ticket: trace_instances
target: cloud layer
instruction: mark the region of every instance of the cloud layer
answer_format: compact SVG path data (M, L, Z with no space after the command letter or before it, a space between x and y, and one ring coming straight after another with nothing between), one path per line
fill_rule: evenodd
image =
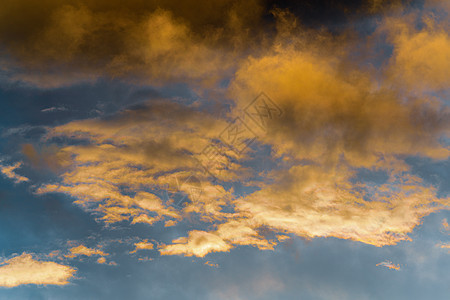
M185 99L151 99L109 116L74 121L50 128L41 142L52 150L51 168L61 180L44 184L35 191L39 194L55 192L68 194L75 202L107 225L118 223L154 225L162 221L168 227L194 219L204 225L167 244L158 244L161 255L204 256L212 252L226 252L238 246L250 245L263 250L272 249L288 233L306 238L333 237L352 240L380 247L410 240L409 234L429 214L449 207L449 196L438 196L437 188L413 172L407 159L422 158L443 162L449 158L450 111L445 96L449 83L450 52L449 23L443 14L448 13L448 6L429 0L422 11L395 3L381 10L383 1L367 1L356 10L363 16L374 16L373 24L363 24L370 33L362 34L353 19L353 25L341 26L341 15L335 13L335 21L320 28L294 8L267 2L251 1L246 4L234 1L197 2L131 2L130 11L117 2L106 3L99 1L62 5L50 0L44 13L32 13L13 36L4 29L21 20L14 17L28 1L9 2L1 12L7 16L0 25L0 38L8 58L1 64L11 78L46 88L111 77L135 83L158 86L186 82L205 99L191 103ZM272 111L260 103L250 115L248 105L262 90L267 97L266 102L277 106ZM243 151L228 147L237 131L247 128L239 140L241 146L252 139L252 145ZM33 145L24 145L23 152L28 161L48 161L46 157L40 158ZM215 150L214 165L206 167L201 160ZM271 162L271 168L257 169L262 157ZM135 244L135 251L154 247L146 242ZM99 254L80 247L73 254ZM245 193L236 192L239 185L248 188ZM336 10L349 11L345 5ZM271 111L280 113L272 118Z

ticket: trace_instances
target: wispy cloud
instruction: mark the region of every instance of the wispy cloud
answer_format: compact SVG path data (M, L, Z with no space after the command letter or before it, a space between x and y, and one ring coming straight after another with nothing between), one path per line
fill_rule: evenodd
M390 261L386 261L388 260L381 262L375 265L377 266L381 266L391 269L396 270L400 270L400 266L397 264L395 264Z
M450 227L447 221L447 219L443 219L441 224L444 230L446 231L450 231Z
M55 107L51 107L47 108L41 110L41 112L47 113L61 111L65 111L69 110L67 108L63 106L59 107L53 106Z
M106 256L110 254L106 253L99 249L89 248L83 245L78 245L80 246L73 247L69 249L70 254L65 255L65 257L72 258L73 258L80 255L89 256L87 257L95 255Z
M207 260L204 264L215 268L219 268L219 265L215 263L208 261Z
M14 171L22 166L22 164L23 163L19 162L11 166L5 166L0 164L0 172L5 176L10 179L12 179L17 183L19 183L29 181L29 178L20 175L14 172Z

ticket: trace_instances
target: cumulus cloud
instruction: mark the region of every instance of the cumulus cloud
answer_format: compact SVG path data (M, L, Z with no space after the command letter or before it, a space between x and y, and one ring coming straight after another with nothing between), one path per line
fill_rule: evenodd
M68 284L70 279L74 276L76 270L72 267L49 261L40 261L33 258L31 254L23 253L23 254L4 261L0 265L0 287L15 287L21 285L31 284L42 285L64 285Z

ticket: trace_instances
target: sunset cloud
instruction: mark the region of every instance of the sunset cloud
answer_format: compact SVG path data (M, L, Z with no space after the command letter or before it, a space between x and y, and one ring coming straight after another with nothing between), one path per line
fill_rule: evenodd
M449 231L450 229L450 227L447 221L447 219L443 219L441 224L444 230Z
M381 262L375 265L377 266L381 266L391 269L396 270L400 270L400 267L397 263L397 265L392 263L391 261L385 261Z
M233 247L217 235L212 233L201 231L194 230L189 232L189 238L179 238L171 242L174 244L164 246L159 252L163 255L179 255L203 257L209 253L214 252L227 252Z
M172 241L172 244L166 245L162 245L159 252L163 255L177 255L181 254L187 256L194 256L203 257L209 253L214 252L227 252L236 246L254 246L261 250L273 250L273 248L277 243L272 240L268 240L262 236L249 224L247 219L235 219L219 225L216 231L208 232L195 230L190 232L188 238L180 238Z
M416 12L403 16L396 15L396 16L387 17L379 29L387 32L389 41L391 42L394 48L394 52L391 58L388 73L396 81L407 86L411 90L418 91L422 89L436 91L448 89L450 82L446 72L450 66L450 37L449 33L450 25L447 15L450 11L448 6L434 1L427 1L428 6L433 3L440 13L436 13L431 10L426 10L421 13ZM420 30L414 25L419 23L425 24Z
M222 72L230 68L235 56L233 49L242 43L242 37L252 37L244 33L245 29L257 23L262 11L256 0L245 4L238 1L145 1L132 1L126 5L117 1L107 4L102 0L73 2L67 1L48 1L38 6L27 0L19 1L7 1L0 10L0 41L12 59L1 59L0 63L12 79L45 88L69 85L74 83L94 81L103 76L126 78L143 82L159 83L180 80L213 82L222 77ZM222 39L227 40L232 48L222 47Z
M72 258L73 258L80 255L89 256L87 257L95 255L106 256L110 254L106 253L99 249L89 248L83 245L78 245L80 246L73 247L69 249L70 254L65 255L65 257Z
M134 243L135 249L129 253L135 253L140 250L152 250L154 247L153 243L152 243L147 240L144 240L136 243Z
M352 1L318 0L214 0L75 0L3 0L0 10L0 176L5 178L0 185L0 237L6 257L0 264L0 288L27 285L69 285L79 272L78 284L56 289L33 286L5 290L5 298L140 298L143 294L166 299L304 299L395 299L417 295L435 299L446 298L445 266L449 251L448 234L450 143L450 18L450 3L440 0L370 0ZM380 259L387 255L406 258L409 267ZM59 263L74 262L79 269ZM34 256L23 249L45 254Z
M444 140L450 136L450 110L440 97L427 93L430 89L441 92L446 86L447 42L446 23L412 11L399 15L396 8L383 13L381 22L368 40L360 40L349 30L337 35L300 23L294 12L274 7L270 11L273 21L272 35L264 37L264 47L240 46L242 25L250 29L261 21L242 12L243 6L215 3L226 10L226 17L217 21L226 27L222 33L215 26L205 32L192 16L162 7L145 7L147 13L134 20L120 13L115 5L107 11L95 10L88 4L78 7L56 5L42 33L25 32L33 49L39 54L36 58L23 50L16 55L20 62L37 65L46 60L71 63L82 56L97 58L95 47L85 49L82 43L93 38L116 17L115 27L123 30L107 33L123 42L114 53L102 53L102 72L121 76L129 71L135 75L168 82L188 77L198 82L227 78L230 83L212 94L214 99L187 104L179 99L161 98L149 100L106 117L77 120L49 128L42 142L52 151L41 154L30 143L23 146L23 155L42 166L49 156L61 181L40 185L36 194L64 193L106 225L117 223L154 225L159 222L174 226L195 216L201 223L213 225L207 230L196 229L160 248L161 255L178 254L202 257L211 252L225 252L237 246L252 246L262 249L271 249L281 241L262 233L291 234L307 238L332 237L357 241L380 247L410 240L409 234L429 214L449 207L449 197L438 197L437 188L413 172L406 159L415 157L444 161L450 157L450 150ZM381 70L360 66L350 50L357 45L371 46L370 40L385 36L383 43L395 49ZM266 118L265 129L247 111L249 103L262 92L277 106L278 118ZM237 152L225 142L230 126L239 121L249 128L242 140L254 139L254 148ZM276 162L272 169L259 173L247 163L257 155L257 147L271 148L264 158ZM206 153L205 149L217 150L214 167L205 167L200 158ZM99 76L91 64L69 67L74 70ZM239 196L234 189L235 183L243 183L252 190ZM413 94L403 92L405 87L419 83L425 84ZM198 181L199 198L194 196L192 185L187 183L192 177ZM47 47L42 48L40 42L60 43L57 53ZM372 0L364 10L381 12ZM419 19L426 23L421 30L411 30ZM210 104L228 103L222 111ZM232 44L229 39L231 32L239 32ZM426 81L416 76L426 73ZM257 2L248 5L258 9Z
M41 261L33 259L32 254L23 253L23 254L4 261L0 265L0 287L15 287L21 285L33 284L40 285L64 285L69 284L69 280L73 277L76 271L74 268L49 261Z
M21 167L22 163L20 162L17 163L11 166L5 166L0 164L0 172L5 176L10 179L14 180L15 183L19 183L29 181L29 180L27 177L19 175L13 171Z

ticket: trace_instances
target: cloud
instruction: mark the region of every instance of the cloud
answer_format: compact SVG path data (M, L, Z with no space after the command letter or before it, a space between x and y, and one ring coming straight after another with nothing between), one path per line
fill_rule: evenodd
M375 265L377 266L381 266L391 269L396 270L400 270L400 267L397 263L397 265L392 263L391 261L385 261L381 262Z
M285 112L281 118L267 118L267 131L260 139L273 148L273 156L284 159L283 169L267 173L273 183L261 184L259 190L234 202L237 211L245 212L256 226L267 226L277 231L292 233L309 238L330 236L358 241L378 246L391 245L403 240L409 240L407 233L411 232L424 216L448 206L449 198L436 196L436 189L413 174L404 158L417 156L430 158L437 161L449 159L449 148L441 139L449 136L449 108L439 99L424 95L404 98L398 85L393 85L391 79L386 77L376 79L370 71L355 67L345 48L352 45L351 41L342 41L325 33L318 39L312 40L308 34L302 34L304 29L291 20L291 16L282 14L280 18L280 26L291 33L263 55L248 58L247 62L241 65L230 85L230 97L238 100L236 115L262 90ZM361 170L371 173L380 172L386 174L386 181L379 182L361 177Z
M99 249L89 248L83 245L78 245L80 246L73 247L69 249L70 254L65 255L65 257L70 258L74 258L74 257L82 255L90 257L91 256L95 255L106 256L110 254L106 253Z
M437 197L437 188L414 173L407 160L416 157L439 161L449 159L450 150L444 141L450 136L450 109L438 95L446 84L445 69L447 57L444 51L448 39L442 27L429 23L420 30L404 31L405 24L415 24L415 14L401 8L402 15L386 14L371 37L362 40L350 30L337 34L308 28L291 12L279 8L271 11L275 23L272 38L265 40L264 47L248 48L249 52L233 62L233 72L228 85L215 100L233 99L232 111L226 115L213 109L205 110L200 103L185 105L172 99L153 100L104 118L80 120L50 128L44 142L67 141L54 151L66 168L60 172L61 182L45 184L36 193L61 192L73 197L75 202L107 224L122 222L154 224L161 221L172 226L195 215L209 230L197 229L159 249L162 255L172 254L202 257L212 252L226 252L237 246L248 245L271 250L279 241L266 233L294 234L305 238L332 237L357 241L380 247L410 240L409 234L428 214L448 208L449 197ZM130 66L129 61L151 65L150 75L166 80L173 75L200 78L216 72L217 56L209 56L211 49L222 50L220 41L212 49L206 39L197 44L196 26L161 8L150 13L133 26L153 35L126 35L135 54L131 60L129 53L113 55L117 65ZM259 174L247 164L257 154L255 148L238 155L218 141L225 139L219 134L239 115L248 126L258 132L255 145L269 147L268 157L276 166ZM355 47L371 47L370 40L386 34L383 46L394 47L392 57L385 57L381 69L358 64L361 58L355 57ZM258 115L267 120L265 133L245 112L249 104L263 90L281 111L280 117L269 118L264 114ZM215 181L197 161L211 145L219 149L215 166L207 171L219 173ZM418 79L412 70L419 68L429 75L421 88L407 93ZM63 13L80 15L86 23L93 22L89 14L95 14L87 7L67 10ZM191 176L201 181L201 198L192 200L192 186L185 184ZM250 191L237 195L230 186L244 182ZM175 205L180 194L189 195L186 204L180 208ZM127 33L128 19L119 18L117 22ZM28 145L24 150L30 159L38 156ZM84 36L84 31L79 28L69 34ZM426 50L436 54L431 58L425 57ZM78 50L63 54L75 57ZM204 68L203 58L210 66ZM378 180L374 174L384 174Z
M97 259L97 263L101 264L105 264L106 262L106 258L105 257L101 257Z
M261 11L255 0L245 4L238 1L164 1L134 1L126 6L116 0L106 5L103 0L89 1L80 1L75 4L69 1L48 1L39 5L34 4L27 0L19 1L7 1L0 11L0 40L7 54L0 62L10 79L21 81L44 88L51 88L81 82L91 82L102 76L124 78L155 83L176 80L200 80L211 81L229 67L233 61L233 48L228 51L220 43L220 39L226 39L230 45L239 43L241 36L252 37L242 29L257 21ZM221 51L215 51L218 47Z
M161 255L178 255L182 254L186 256L192 256L203 257L209 253L214 252L227 252L233 247L228 244L221 238L215 234L210 233L203 231L194 230L189 232L189 238L179 238L173 241L173 244L164 246L160 250Z
M241 246L246 245L258 247L261 250L273 250L273 246L277 243L272 240L269 240L260 235L257 231L248 224L248 220L244 219L232 219L225 223L218 225L217 230L209 232L195 230L189 232L189 236L177 239L168 245L161 245L159 250L162 255L179 255L203 257L209 253L214 252L227 252L236 246L240 245Z
M134 242L135 250L131 251L130 253L135 253L139 250L152 250L154 247L153 243L152 243L147 240L144 240L139 242L135 243Z
M70 154L66 152L60 151L58 147L54 145L45 145L41 147L35 147L34 145L26 143L22 145L22 153L25 157L28 162L35 168L40 169L48 169L53 171L57 173L64 170L64 168L68 167L70 163Z
M436 243L436 247L438 247L442 249L449 249L447 252L449 255L450 253L450 243L447 243L441 242L437 244Z
M203 264L213 267L217 268L220 266L217 264L213 263L209 261L207 261Z
M449 79L447 75L447 71L450 66L450 37L449 33L450 25L446 14L450 12L449 7L435 3L431 6L430 5L434 1L427 1L428 8L421 12L411 13L404 16L398 16L388 17L384 19L384 23L379 28L379 30L386 32L389 40L393 44L394 50L388 69L389 75L396 81L407 86L408 89L416 92L421 89L433 91L446 90L450 83ZM424 25L420 29L415 25L420 23Z
M449 231L450 229L450 227L448 223L446 218L442 220L442 224L441 224L444 230Z
M47 113L61 111L65 111L69 110L67 108L63 106L59 107L53 106L55 107L51 107L47 108L41 110L41 112Z
M22 166L22 163L20 162L17 163L11 166L8 166L0 165L0 172L8 178L12 179L16 182L14 183L19 183L29 181L29 178L16 174L14 171Z
M161 84L178 81L210 86L232 75L240 59L251 53L256 55L273 41L275 25L273 11L291 11L300 24L313 28L324 27L336 31L343 22L392 10L401 1L376 1L372 0L341 3L331 0L322 2L274 1L253 0L244 2L235 0L205 1L184 0L180 1L144 1L133 0L125 5L119 1L83 0L75 2L51 0L37 4L27 0L7 0L0 10L0 40L4 53L0 59L2 70L10 80L23 82L43 88L53 88L83 82L91 82L103 77L124 79L134 82Z
M201 152L203 148L224 123L220 120L215 120L212 115L173 103L164 103L160 101L152 101L108 119L95 119L73 122L51 129L47 137L48 141L54 137L66 137L70 139L86 139L89 144L60 147L53 157L61 157L64 164L72 166L60 174L63 179L62 184L48 184L38 189L37 193L59 192L68 194L76 198L76 203L91 211L100 214L102 220L108 223L112 223L131 220L131 224L140 223L152 224L167 219L177 220L181 218L180 211L171 205L179 192L189 192L189 186L181 184L194 174L203 181L203 192L200 202L188 206L185 211L202 213L208 218L220 217L220 205L226 203L216 197L219 191L226 193L222 187L209 182L208 176L193 155ZM237 176L230 170L223 173L223 178L232 178ZM158 195L157 190L167 192ZM166 118L168 111L172 120ZM33 157L38 155L27 155Z
M2 262L0 266L0 287L15 287L21 285L31 284L42 285L65 285L69 283L69 279L73 278L76 271L74 268L48 261L41 261L33 259L32 255L24 252L23 254Z

